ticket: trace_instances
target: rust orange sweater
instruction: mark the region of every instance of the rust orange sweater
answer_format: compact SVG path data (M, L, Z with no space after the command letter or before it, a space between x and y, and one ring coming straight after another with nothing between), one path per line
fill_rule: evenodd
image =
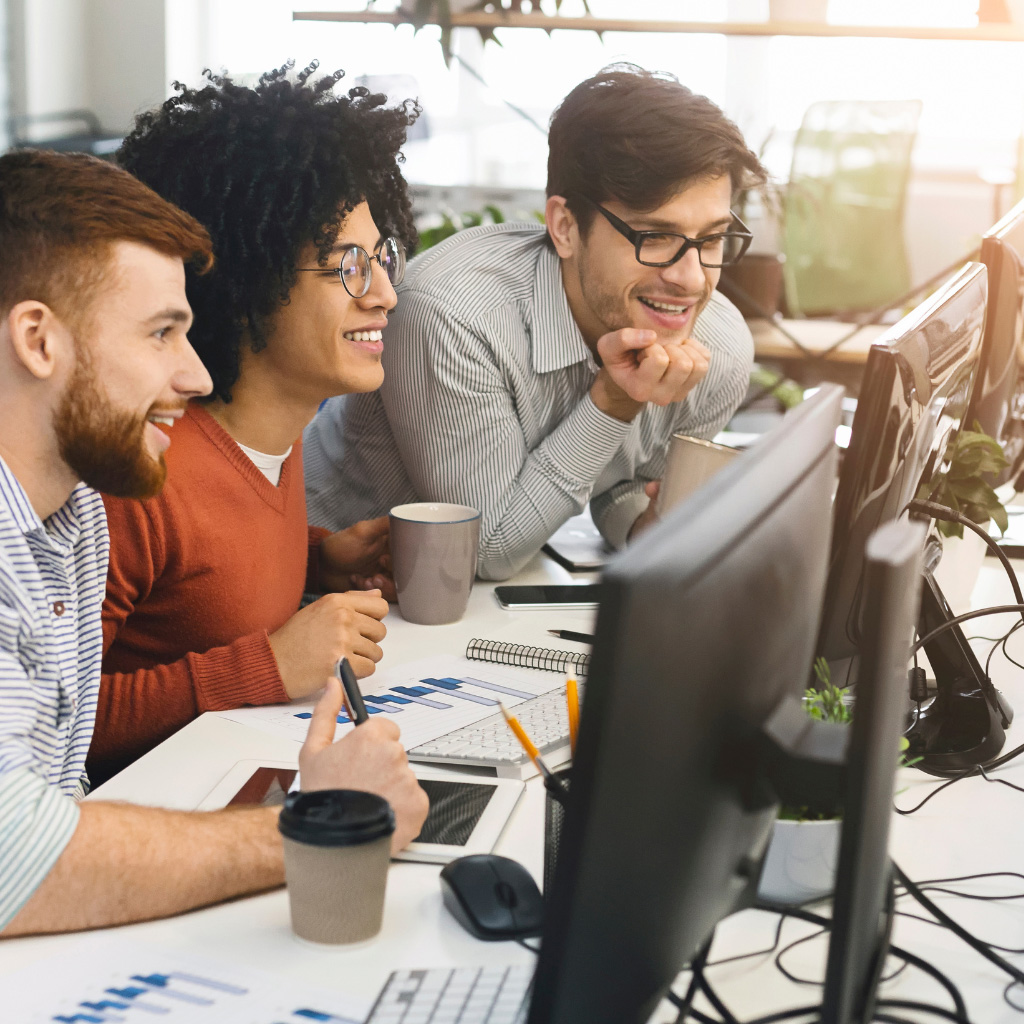
M274 488L217 422L195 402L172 429L165 487L157 498L142 500L105 498L111 541L110 564L103 613L104 653L102 682L88 769L95 782L110 776L203 712L288 700L267 637L297 611L304 588L314 589L317 546L327 531L307 526L300 441L283 465L279 485Z

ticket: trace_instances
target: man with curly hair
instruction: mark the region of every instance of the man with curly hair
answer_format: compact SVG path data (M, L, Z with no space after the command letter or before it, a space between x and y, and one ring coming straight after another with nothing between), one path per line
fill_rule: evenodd
M736 128L715 105L669 76L617 65L576 86L554 114L550 125L546 225L506 224L464 230L418 258L412 267L389 331L382 390L328 406L306 432L307 498L314 521L337 527L410 500L451 501L478 507L482 513L478 567L482 578L503 580L517 571L564 522L588 504L606 541L618 548L650 519L669 440L676 431L709 439L725 425L746 392L753 355L752 337L737 309L715 290L722 267L740 256L751 238L729 209L734 192L763 180L764 171Z
M104 674L89 769L98 778L107 777L204 711L282 702L314 692L343 653L362 677L379 661L391 583L381 562L388 538L386 517L334 534L307 525L301 452L301 433L326 397L373 390L382 383L381 338L404 266L404 246L415 242L410 203L398 163L407 128L418 112L413 103L391 108L364 88L334 91L342 72L316 77L314 64L292 78L289 66L264 74L253 89L208 72L205 86L178 90L161 108L142 114L118 154L120 163L160 195L195 217L211 234L216 263L208 275L186 274L186 291L196 317L190 339L212 378L212 398L191 403L177 427L163 493L146 501L108 499L112 544L104 622ZM330 592L300 611L303 591Z
M81 799L90 786L84 768L100 688L101 612L109 545L103 503L95 488L131 499L155 495L163 483L181 424L170 429L190 399L209 393L212 382L185 335L193 318L185 295L185 260L200 274L211 264L210 239L200 224L117 167L89 156L28 151L0 155L0 438L0 934L8 936L101 927L164 916L284 884L283 852L275 808L258 807L201 814ZM396 813L395 849L417 835L427 812L427 798L413 776L393 722L372 721L332 742L342 694L336 680L326 680L328 690L318 705L299 756L303 789L355 788L377 792L388 799Z

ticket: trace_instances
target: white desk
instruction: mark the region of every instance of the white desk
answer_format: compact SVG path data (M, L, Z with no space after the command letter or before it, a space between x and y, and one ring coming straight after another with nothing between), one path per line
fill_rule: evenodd
M280 890L164 920L118 928L123 937L218 961L232 960L263 971L372 999L393 969L525 962L532 956L515 943L484 943L471 938L443 910L435 866L397 862L391 868L382 934L356 949L318 948L295 940L290 933L286 893ZM1024 847L1024 795L973 778L957 784L911 818L894 820L893 855L912 879L987 871L1020 869ZM287 758L297 756L297 744L208 715L196 720L90 796L177 808L193 808L237 760L252 757ZM499 609L487 584L477 584L464 620L444 627L415 626L390 615L384 657L393 664L432 654L461 652L473 636L578 649L547 636L546 628L589 628L588 612L506 612ZM895 940L938 965L960 985L977 1024L1021 1024L1022 1017L1002 1002L1002 975L948 933L935 927L900 918ZM786 983L767 956L714 969L710 974L725 1001L742 1018L814 1001L817 991ZM541 879L543 790L536 779L531 781L497 850L524 863ZM965 925L991 941L1020 946L1024 937L1024 906L990 905L958 900L943 904ZM721 923L711 959L754 950L770 944L775 918L746 911ZM0 941L0 976L41 958L70 951L82 938L71 935ZM885 988L886 995L948 1005L944 992L918 972L909 970ZM1008 744L1024 742L1024 675L1003 662L993 670L1019 712ZM976 604L998 603L1010 592L996 564L988 560L975 593ZM821 977L825 944L817 941L798 948L787 961L792 969ZM574 577L540 555L517 577L518 582L567 581ZM906 806L937 784L915 772L905 772L907 790L898 798ZM813 930L794 921L785 927L788 938ZM1024 785L1024 760L1005 776ZM1011 639L1011 652L1024 659L1024 636ZM654 1019L671 1022L676 1013L666 1004ZM991 884L989 892L1008 891L1006 881ZM996 625L990 624L985 635L996 635Z

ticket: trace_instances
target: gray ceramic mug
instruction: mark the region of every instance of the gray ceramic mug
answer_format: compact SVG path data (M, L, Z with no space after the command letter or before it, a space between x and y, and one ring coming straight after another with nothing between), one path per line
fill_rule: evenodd
M421 624L441 624L457 621L464 614L476 573L481 514L477 509L461 504L422 502L396 506L390 510L390 547L399 608L403 617L408 621Z

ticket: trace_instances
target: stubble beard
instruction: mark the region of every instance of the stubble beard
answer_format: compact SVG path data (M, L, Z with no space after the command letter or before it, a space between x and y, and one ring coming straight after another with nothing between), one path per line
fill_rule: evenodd
M76 365L54 415L53 427L62 459L87 485L104 494L125 498L149 498L159 493L164 483L167 470L163 457L155 458L147 450L145 442L146 417L114 408L100 388L89 356L82 343L78 341Z

